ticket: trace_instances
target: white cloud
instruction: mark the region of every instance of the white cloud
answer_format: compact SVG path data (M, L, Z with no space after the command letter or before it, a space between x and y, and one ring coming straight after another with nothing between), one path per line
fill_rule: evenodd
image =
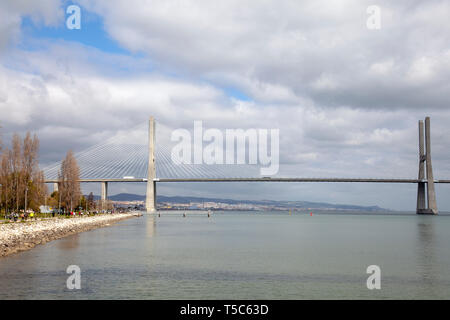
M64 16L64 13L61 8L61 4L60 0L44 0L38 1L16 0L4 0L0 2L0 53L11 43L17 43L20 39L20 30L22 18L25 16L29 16L33 21L47 25L54 25L62 20Z
M446 13L450 12L450 4L442 1L415 2L409 5L403 2L381 1L377 3L382 9L382 29L375 32L366 29L366 9L372 2L352 0L335 2L323 1L249 1L244 7L240 1L183 1L169 0L144 2L124 0L116 0L105 2L81 1L85 6L104 17L106 29L113 38L130 50L147 53L168 68L218 82L229 81L260 102L282 102L283 96L290 101L296 99L313 99L323 105L344 106L355 108L420 108L425 98L433 108L446 108L450 101L438 94L448 90L450 67L446 52L450 38L450 26ZM380 89L387 95L394 98L374 102L376 96L380 95ZM428 81L420 81L422 92L417 91L417 78Z

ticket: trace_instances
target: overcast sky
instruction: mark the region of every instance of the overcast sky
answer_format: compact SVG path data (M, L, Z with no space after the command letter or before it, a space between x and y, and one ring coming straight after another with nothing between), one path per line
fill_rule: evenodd
M204 126L211 128L280 128L280 171L301 177L375 177L416 178L418 169L417 121L429 115L432 120L433 162L435 178L450 180L450 2L437 0L421 1L297 1L260 0L256 1L172 0L151 1L115 0L106 1L6 0L0 2L0 122L3 140L7 141L13 132L23 133L29 130L38 134L41 141L41 165L48 165L63 158L68 149L79 152L127 129L142 125L152 114L160 124L173 128L193 128L193 120L203 120ZM304 200L379 206L402 210L415 210L416 185L321 184L261 184L195 184L161 185L157 193L165 195L194 195L231 198ZM81 30L66 29L66 7L74 3L81 7ZM367 29L368 5L377 5L381 10L381 29ZM450 186L438 185L436 190L440 210L450 210ZM144 185L122 185L111 185L111 193L128 192L145 193ZM85 191L100 192L100 186L85 187Z

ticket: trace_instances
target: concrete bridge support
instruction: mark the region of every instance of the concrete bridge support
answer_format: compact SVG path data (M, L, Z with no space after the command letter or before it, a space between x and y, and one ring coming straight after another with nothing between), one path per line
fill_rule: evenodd
M106 206L106 203L108 195L108 182L104 182L106 181L102 182L101 183L101 207L102 211L105 210Z
M418 178L421 182L418 183L417 207L416 214L438 214L435 189L434 178L432 169L431 152L431 134L430 119L428 116L425 120L425 131L424 129L424 121L419 121L419 173ZM425 178L425 167L426 169L426 180ZM424 146L424 139L425 141L425 149ZM426 183L422 181L427 180ZM424 130L425 132L425 138L424 135Z
M153 180L156 178L155 157L155 122L153 117L150 117L149 123L148 152L148 173L147 180L146 203L146 208L147 212L156 212L156 182Z
M423 181L425 180L425 163L426 157L425 159L424 142L424 124L421 119L419 122L419 169L418 180ZM417 206L417 213L423 212L426 208L426 198L425 194L426 190L426 182L420 182L418 183Z
M58 182L54 182L53 185L53 192L58 192L59 190L59 183Z

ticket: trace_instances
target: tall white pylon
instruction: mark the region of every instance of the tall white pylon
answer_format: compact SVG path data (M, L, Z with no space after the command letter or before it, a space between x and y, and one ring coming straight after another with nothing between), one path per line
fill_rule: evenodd
M155 157L155 122L153 117L150 117L149 124L148 149L148 172L147 181L146 204L146 208L147 212L156 212L156 182L153 180L156 178Z
M425 123L425 131L423 120L419 121L419 174L418 178L420 181L418 185L417 207L416 214L438 214L434 181L431 157L431 133L430 118L426 116ZM426 172L426 180L425 177L425 170Z

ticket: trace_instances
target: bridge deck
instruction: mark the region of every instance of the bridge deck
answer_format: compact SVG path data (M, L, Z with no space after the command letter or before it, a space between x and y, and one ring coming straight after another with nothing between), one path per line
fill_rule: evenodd
M157 178L153 180L156 182L317 182L340 183L418 183L420 182L427 183L427 180L409 179L395 179L363 178L290 178L265 177L261 178ZM143 178L135 178L131 179L80 179L79 181L83 183L117 182L147 182L147 179ZM450 180L435 180L434 183L450 183ZM57 180L45 180L46 183L55 183L60 182Z

